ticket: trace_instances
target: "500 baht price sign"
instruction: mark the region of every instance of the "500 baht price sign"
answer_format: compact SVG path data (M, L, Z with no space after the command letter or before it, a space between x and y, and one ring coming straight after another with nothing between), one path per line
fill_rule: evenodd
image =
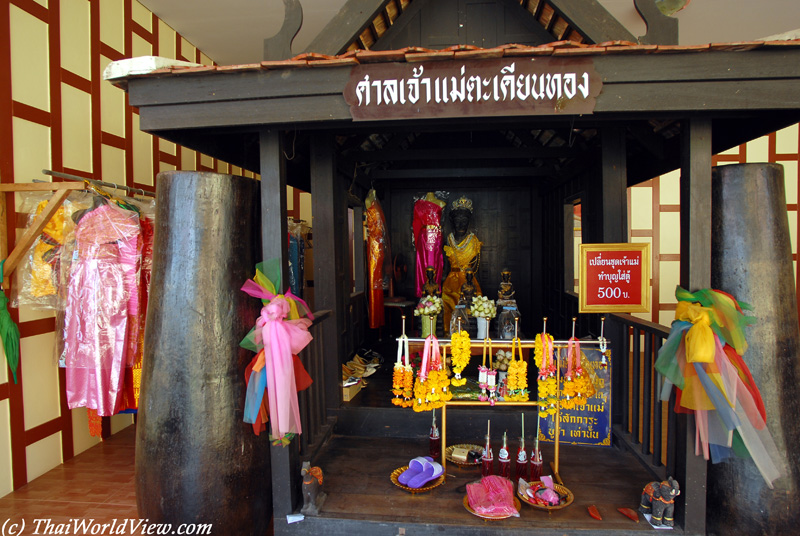
M617 243L615 244L580 244L580 313L617 312L648 312L650 299L650 243Z

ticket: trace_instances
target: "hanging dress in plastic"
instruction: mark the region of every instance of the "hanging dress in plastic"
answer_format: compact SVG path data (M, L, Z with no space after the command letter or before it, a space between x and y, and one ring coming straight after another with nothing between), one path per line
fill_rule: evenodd
M67 401L70 408L83 407L95 409L100 416L114 415L121 407L124 370L132 356L128 356L128 337L138 335L138 319L136 329L130 326L131 320L139 313L139 266L141 250L141 237L138 213L104 204L83 215L75 229L76 247L72 261L65 320L65 351Z
M138 336L132 370L132 378L135 408L138 408L138 404L140 392L142 371L142 361L144 341L144 330L149 294L152 269L154 234L153 220L143 215L140 219L143 246L141 259L140 284L141 307L138 320L139 324Z
M369 328L379 328L385 324L383 278L384 274L384 263L386 252L386 226L384 214L378 200L376 198L366 210L367 240L368 270L368 298Z
M443 207L438 204L421 198L414 203L413 230L414 242L416 253L416 295L420 298L423 294L423 287L427 280L426 273L427 266L433 266L435 271L435 280L437 284L441 284L443 268L441 217Z

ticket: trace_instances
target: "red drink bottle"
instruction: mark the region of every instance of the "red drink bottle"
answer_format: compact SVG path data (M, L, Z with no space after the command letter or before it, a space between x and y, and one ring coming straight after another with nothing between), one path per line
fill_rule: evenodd
M520 444L516 459L515 484L521 479L528 481L528 471L529 473L527 454L525 448L524 437L520 437Z
M439 430L436 424L435 410L432 411L433 415L432 426L429 437L429 454L434 460L438 459L441 455L441 438Z
M499 467L499 476L510 479L510 472L511 462L507 446L507 435L504 431L503 439L503 443L498 455Z
M482 464L481 473L483 477L493 475L493 454L491 448L489 435L487 433L486 440L486 446L485 444L482 460Z
M530 474L530 478L531 482L539 481L541 479L542 469L542 459L541 452L537 449L531 452Z

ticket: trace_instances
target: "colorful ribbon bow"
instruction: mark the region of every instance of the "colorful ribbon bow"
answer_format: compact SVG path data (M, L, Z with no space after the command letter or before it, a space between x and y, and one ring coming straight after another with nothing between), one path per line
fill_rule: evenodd
M708 309L697 303L691 303L687 301L679 301L676 310L675 320L684 321L693 324L688 330L685 338L687 362L709 363L713 362L715 353L715 342L714 333L711 327L711 318Z
M659 352L655 368L665 378L660 400L668 401L673 385L677 388L675 412L694 413L696 428L696 452L716 463L743 452L748 452L768 486L772 488L772 482L788 470L766 426L766 415L761 395L745 362L741 356L748 347L743 333L745 327L754 323L755 318L744 314L743 309L751 309L748 305L721 291L705 289L692 293L678 287L675 294L679 301L671 331Z
M245 401L244 422L255 423L262 403L265 388L267 392L272 436L278 439L289 433L302 433L294 368L293 354L297 354L310 343L312 337L308 330L312 320L298 317L301 309L309 310L304 301L292 295L289 290L285 295L275 293L275 286L261 270L259 264L254 280L248 280L241 289L250 295L261 299L264 304L255 327L242 342L242 346L256 351L263 346L251 373Z

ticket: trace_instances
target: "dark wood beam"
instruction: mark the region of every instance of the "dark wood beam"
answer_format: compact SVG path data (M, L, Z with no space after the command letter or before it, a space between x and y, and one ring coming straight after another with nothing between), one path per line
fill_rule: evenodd
M797 96L800 92L800 52L796 49L766 49L746 52L709 52L705 53L598 56L593 58L595 69L604 81L602 93L598 96L593 118L600 120L601 114L624 112L646 118L658 113L708 112L712 111L797 110ZM325 69L266 70L219 75L204 74L131 79L128 84L131 104L140 108L141 128L149 132L193 128L297 124L298 128L319 127L322 123L341 122L374 129L377 123L353 124L349 108L343 99L343 90L350 77L350 67L332 67ZM397 125L409 125L410 121L384 122L381 127L393 128ZM540 121L549 118L532 116L508 120ZM411 126L418 130L423 123L416 122ZM552 115L549 120L568 120Z
M680 283L683 288L692 291L711 287L711 233L712 189L711 185L712 151L712 123L707 118L685 119L682 140L680 192L681 255L680 270ZM686 534L705 534L707 474L707 463L702 456L695 456L695 425L693 416L683 414L678 416L678 427L676 471L681 482L681 498L676 506L678 522L683 521L682 525Z
M555 170L550 167L507 167L503 168L429 168L374 170L369 177L376 180L399 179L423 179L428 178L432 179L447 178L473 178L492 179L498 177L550 177L555 175Z
M627 130L636 141L640 145L650 154L656 158L663 159L665 154L664 141L664 137L655 133L648 123L631 123L627 125Z
M555 22L556 16L554 15L547 28L542 27L539 21L520 5L519 0L501 0L512 12L516 11L519 16L518 22L522 23L528 31L535 36L537 45L546 44L552 42L556 39L550 31ZM544 4L543 0L540 4Z
M600 133L601 143L601 176L599 196L602 200L601 213L602 243L628 243L627 196L627 151L625 131L621 125L612 125L601 129ZM613 364L612 369L612 382L613 396L620 400L628 395L623 389L626 383L623 378L625 368L622 361L627 359L627 354L618 351L612 353ZM621 349L628 332L627 327L615 320L610 320L606 326L606 333L614 348ZM615 422L620 422L622 412L617 411L614 416Z
M288 257L286 207L286 173L281 132L274 129L266 129L260 132L262 259L266 261L278 258L281 269L281 285L285 286L289 282ZM296 438L286 447L272 445L270 451L271 455L273 512L275 519L285 520L287 515L293 513L298 499L293 492L299 485L299 451L298 442Z
M383 10L390 0L348 0L347 2L308 46L304 51L332 55L340 54L345 51L346 47L369 26L377 15Z
M333 316L325 322L323 332L325 353L324 366L324 378L326 407L329 411L339 407L342 400L342 392L338 387L341 381L341 362L343 343L340 335L344 329L345 315L343 289L336 269L338 250L341 246L339 239L340 230L347 227L341 215L340 199L343 194L336 184L335 162L332 137L328 134L320 133L312 136L310 141L311 181L311 194L314 235L314 307L318 310L326 309L333 311Z
M637 42L636 38L596 0L548 0L551 6L564 18L569 22L571 27L575 29L592 43L600 43L606 41L621 40Z
M349 156L354 160L364 162L403 161L411 160L415 161L440 160L510 159L563 158L574 156L579 152L568 148L524 148L502 147L500 148L475 148L453 149L424 149L389 151L385 150L375 151L362 151Z
M602 208L603 212L602 225L603 242L619 243L628 241L627 232L627 156L625 132L623 128L618 126L608 126L601 131L602 178Z
M414 18L430 0L415 0L406 7L405 11L401 11L399 15L394 22L381 37L382 38L372 45L372 50L387 50L387 43L391 43L394 36L403 31Z

